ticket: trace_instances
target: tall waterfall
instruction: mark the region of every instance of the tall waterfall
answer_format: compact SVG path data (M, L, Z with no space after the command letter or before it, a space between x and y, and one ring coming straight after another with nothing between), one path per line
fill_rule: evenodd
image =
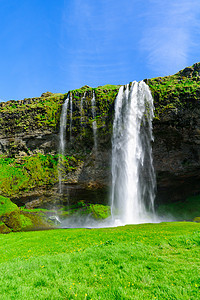
M85 100L86 96L86 92L85 91L83 97L81 97L80 108L80 112L81 116L80 121L82 127L83 124L83 104Z
M152 121L154 114L153 98L147 85L143 81L139 83L133 82L130 88L128 84L125 88L122 86L118 93L115 104L115 113L113 126L112 149L112 180L111 203L111 212L113 220L118 221L123 224L133 224L151 221L154 214L155 179L152 157L151 141L153 140L152 131Z
M92 126L93 130L94 144L95 154L97 157L97 124L95 119L96 117L96 108L95 93L93 89L93 97L91 101L92 109L92 113L93 121Z
M59 186L59 192L62 193L62 176L63 170L62 172L63 166L63 157L65 153L66 139L66 135L67 117L67 113L69 101L69 94L62 107L62 109L60 119L60 123L59 142L59 154L61 154L60 158L59 156L58 168Z
M73 109L72 95L70 93L70 140L71 142L72 130L72 123Z

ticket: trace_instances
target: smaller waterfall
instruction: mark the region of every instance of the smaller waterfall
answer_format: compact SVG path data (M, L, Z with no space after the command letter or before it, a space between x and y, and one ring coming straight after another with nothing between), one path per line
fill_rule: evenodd
M81 127L83 124L83 103L86 97L86 93L85 91L83 97L81 97L80 108L80 112L81 118L80 119Z
M120 89L115 102L115 113L113 126L112 149L112 180L111 203L111 211L114 221L118 220L121 224L131 224L151 221L154 214L155 179L152 156L151 140L153 140L152 131L153 109L154 109L152 96L148 87L144 82L133 82L131 88L127 85L124 89L123 85Z
M69 94L62 107L62 109L60 119L60 123L59 142L59 153L60 155L58 164L58 168L59 186L59 192L62 193L62 182L63 164L63 156L65 155L66 139L66 135L67 117L67 113L69 101Z
M93 122L92 123L93 132L94 142L95 155L97 156L97 124L95 119L96 117L96 108L95 93L93 89L93 97L91 101L92 111Z
M72 95L70 92L70 140L71 142L72 132L72 123L73 109Z

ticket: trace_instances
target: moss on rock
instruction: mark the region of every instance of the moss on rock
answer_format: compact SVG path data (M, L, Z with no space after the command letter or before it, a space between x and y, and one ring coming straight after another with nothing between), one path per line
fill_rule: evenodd
M0 221L0 234L6 234L11 232L11 229L7 227L4 223Z
M17 205L12 202L9 198L6 198L2 196L0 196L0 221L4 223L10 230L15 231L20 231L22 228L21 220L20 215L20 211Z
M108 218L111 214L110 206L103 205L97 204L92 204L91 206L90 204L90 209L92 214L95 219L104 219Z
M7 135L19 133L23 132L30 133L34 130L40 130L42 127L42 130L56 130L59 123L59 118L62 104L64 100L67 96L67 94L50 94L44 93L41 97L35 98L27 98L23 100L19 100L17 101L13 100L6 102L0 102L0 125L2 129L2 134L6 133Z
M27 230L34 229L32 230L52 228L52 225L54 228L54 223L50 221L45 213L39 210L34 212L34 210L33 209L33 213L31 209L26 211L21 211L21 217L23 217L23 224L26 226L21 229L26 230Z
M164 77L159 77L151 79L147 79L143 80L149 85L154 99L155 113L155 118L159 120L161 118L167 114L171 111L177 113L176 109L180 109L191 108L195 106L200 100L200 63L197 63L192 66L184 69L173 75L168 76Z
M0 196L0 233L8 233L12 231L14 232L21 231L31 230L43 228L48 228L52 227L52 225L48 220L45 214L37 213L26 212L22 210L20 210L16 204L12 203L12 201L8 198L6 198L2 196Z
M15 211L19 211L19 209L17 205L13 203L10 199L2 196L0 196L0 217L5 214L8 214Z
M6 225L8 227L13 231L15 232L17 231L21 231L22 229L22 225L20 213L19 209L17 210L9 213L5 213L5 214L1 216L1 219Z
M195 222L200 223L200 217L196 217L192 220Z

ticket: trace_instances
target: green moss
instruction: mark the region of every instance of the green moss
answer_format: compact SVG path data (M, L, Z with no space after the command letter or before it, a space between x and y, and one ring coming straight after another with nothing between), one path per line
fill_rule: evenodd
M36 155L19 158L18 159L12 158L7 158L1 157L0 162L1 171L0 176L0 189L3 194L10 196L15 195L20 193L20 191L25 191L35 187L44 185L45 184L52 184L56 181L57 173L57 159L52 156L48 155L36 154Z
M80 151L80 149L84 149L85 152L89 148L90 152L93 147L93 122L96 121L98 132L98 138L105 141L104 144L105 147L109 147L109 143L112 132L112 125L113 115L114 101L120 87L119 85L106 85L104 86L100 86L96 88L85 86L79 89L74 90L70 92L72 96L74 105L73 106L73 119L72 126L73 146L71 144L68 150L71 151L72 147L77 150L75 152ZM95 94L95 118L93 117L91 100L93 96L93 91ZM67 130L68 138L70 134L69 125Z
M26 210L22 210L21 212L22 226L22 230L28 230L44 229L51 228L54 224L50 221L49 221L46 213L41 211L42 210Z
M22 229L22 226L20 216L20 211L16 204L12 203L10 199L0 196L0 221L4 223L7 227L14 231L18 231Z
M8 198L1 196L0 197L0 216L2 216L2 215L10 213L14 211L18 211L19 210L16 204L15 204Z
M105 219L109 217L111 215L110 206L108 206L97 204L92 204L91 206L90 204L90 209L93 216L97 219Z
M46 214L40 211L36 213L32 211L31 213L24 210L19 209L16 204L12 203L10 199L2 196L0 196L0 233L8 233L12 231L16 232L19 231L42 228L48 228L52 226L53 225L49 222Z
M159 119L165 111L171 110L176 108L180 109L183 108L192 107L199 98L200 100L200 91L199 82L200 78L195 76L195 72L191 73L189 77L185 76L187 68L179 72L174 75L163 77L159 77L151 79L145 80L145 81L149 86L151 90L154 99L155 113L155 118ZM195 67L196 64L191 67L191 71Z
M29 213L23 212L19 210L10 213L4 214L1 218L2 221L10 230L15 232L20 231L33 230L43 228L41 229L50 228L52 224L51 223L47 221L47 218L45 214L31 213Z
M26 131L28 132L32 130L43 128L43 129L58 129L60 113L63 102L66 98L68 94L52 94L47 97L43 97L33 98L16 101L12 100L5 103L1 106L0 110L1 116L5 117L0 119L0 123L3 128L7 127L6 131L14 132L12 131L19 132ZM15 118L12 117L13 113L15 116Z
M22 214L20 214L21 226L21 230L25 229L25 230L29 229L34 228L34 225L31 219L28 217Z
M22 227L21 219L20 215L20 211L18 210L16 211L11 212L9 213L5 213L2 217L1 215L1 219L6 225L8 227L13 231L15 232L17 231L21 231Z
M55 210L51 210L40 208L34 208L28 209L24 207L20 207L20 210L23 212L28 213L26 212L31 213L39 213L37 214L41 213L44 214L42 213L46 213L50 212L55 213Z
M82 162L78 155L70 155L66 156L58 155L54 155L37 153L37 154L30 156L25 156L18 158L9 158L4 156L0 156L0 166L1 170L0 175L0 190L3 195L8 196L18 196L22 193L38 187L44 186L51 185L55 184L58 180L58 171L63 172L63 176L65 176L66 181L68 174L76 170Z
M108 84L106 85L97 87L97 89L106 90L115 90L120 88L122 86L120 85L112 85Z
M69 206L63 208L58 211L58 215L62 218L72 215L77 213L81 215L91 215L96 219L105 219L109 217L111 215L110 206L98 204L92 204L86 203L84 202L86 201L82 200L77 203L73 205Z
M11 229L7 227L4 223L0 221L0 234L6 234L11 232Z
M192 220L195 222L200 223L200 217L196 217Z

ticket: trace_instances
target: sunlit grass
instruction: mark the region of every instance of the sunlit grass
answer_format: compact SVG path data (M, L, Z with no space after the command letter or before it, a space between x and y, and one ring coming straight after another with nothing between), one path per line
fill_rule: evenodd
M1 277L0 286L0 299L35 299L36 295L38 299L199 299L200 278L199 273L200 259L199 255L200 245L200 225L196 223L169 223L133 225L123 227L103 229L73 229L15 233L0 236L0 260L1 266L0 273Z

